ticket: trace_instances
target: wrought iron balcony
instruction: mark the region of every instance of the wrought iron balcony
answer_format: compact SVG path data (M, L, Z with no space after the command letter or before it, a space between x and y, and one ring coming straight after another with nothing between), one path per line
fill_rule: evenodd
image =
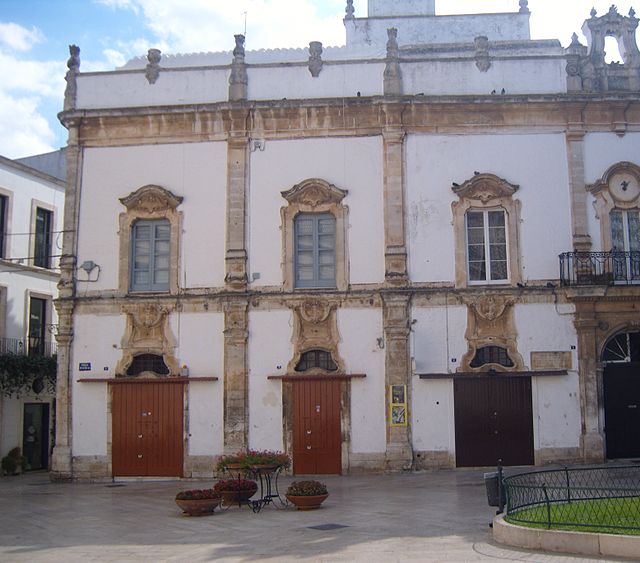
M608 252L571 252L563 253L559 255L561 285L566 286L591 285L623 285L640 284L640 251L612 251Z
M0 338L0 354L6 354L23 355L51 357L57 353L57 345L55 341L44 340L40 337L29 337L24 339L10 338Z

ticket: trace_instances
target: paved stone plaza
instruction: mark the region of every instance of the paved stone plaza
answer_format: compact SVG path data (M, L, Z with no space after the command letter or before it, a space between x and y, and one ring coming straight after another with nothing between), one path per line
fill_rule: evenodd
M487 506L482 471L460 469L411 474L343 477L330 476L325 479L331 495L319 511L301 512L268 506L256 515L247 508L234 507L210 516L197 518L182 516L172 498L181 489L205 487L211 483L170 481L85 484L52 484L44 472L0 480L0 561L49 561L53 562L98 561L365 561L508 561L553 562L604 561L559 555L551 555L506 548L493 543L489 525L495 510ZM327 524L345 526L326 530L310 528Z

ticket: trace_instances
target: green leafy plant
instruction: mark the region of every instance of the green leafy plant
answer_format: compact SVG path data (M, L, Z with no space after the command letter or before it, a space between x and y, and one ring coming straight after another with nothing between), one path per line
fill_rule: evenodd
M25 392L34 391L38 389L45 390L54 394L56 385L57 363L56 357L32 356L7 353L9 354L0 354L0 395L8 396Z
M316 496L328 494L327 486L323 483L315 480L307 480L305 481L296 481L291 483L286 491L286 495L291 496Z
M245 491L257 491L257 482L252 480L242 479L229 479L227 480L219 480L214 486L213 490L219 493L225 491L232 491L236 492Z
M239 465L245 467L246 452L240 451L233 454L225 455L220 457L216 466L218 471L224 471L231 465Z
M25 471L28 467L28 461L26 457L22 455L20 447L16 447L9 451L8 453L0 462L3 474L8 475L14 475L18 473L18 469Z
M191 490L180 491L176 495L176 500L196 500L213 499L217 499L221 497L220 493L212 489L195 489Z

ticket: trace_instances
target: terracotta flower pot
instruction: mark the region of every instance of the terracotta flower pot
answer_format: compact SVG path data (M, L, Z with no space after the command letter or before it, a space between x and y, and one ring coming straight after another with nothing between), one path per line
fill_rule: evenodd
M330 495L325 494L324 495L306 496L300 496L286 495L287 500L296 506L297 510L309 510L318 509L324 500Z
M220 491L224 504L228 506L234 504L246 501L250 499L257 491L257 485L256 488L247 490L235 491Z
M222 501L222 497L216 497L218 498L204 499L175 499L176 504L182 509L185 515L194 516L202 516L214 514L214 510Z

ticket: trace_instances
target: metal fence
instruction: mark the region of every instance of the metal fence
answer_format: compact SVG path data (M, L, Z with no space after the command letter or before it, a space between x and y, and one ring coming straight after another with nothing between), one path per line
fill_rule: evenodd
M559 255L561 285L565 286L584 285L617 285L640 284L640 251L612 251L610 252L567 252Z
M509 521L544 525L548 528L557 527L592 527L640 531L640 466L613 466L593 468L571 468L525 473L505 478L503 482L506 496L506 516Z
M51 357L57 354L57 344L55 341L45 340L39 337L29 337L27 338L0 338L0 354L8 354Z

